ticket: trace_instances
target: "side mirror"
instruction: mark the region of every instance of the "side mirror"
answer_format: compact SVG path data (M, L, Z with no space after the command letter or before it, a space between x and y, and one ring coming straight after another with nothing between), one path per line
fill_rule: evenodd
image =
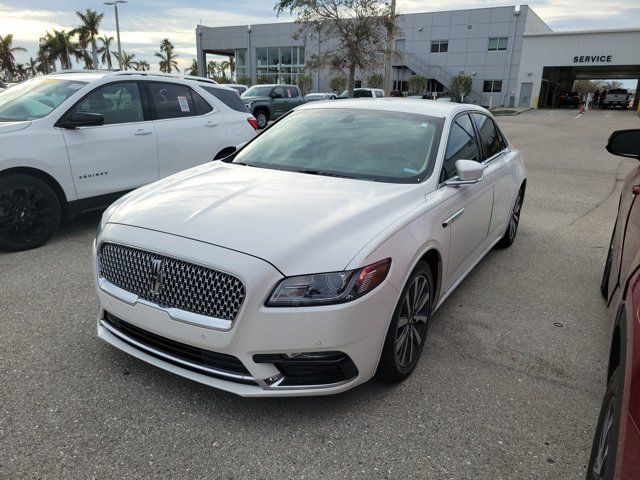
M451 186L468 185L477 183L483 179L484 165L481 163L471 160L457 160L455 163L457 175L457 178L446 180L445 185Z
M278 99L282 98L282 94L272 92L270 95L271 98L274 99Z
M632 129L628 130L619 130L612 133L607 142L606 149L609 153L616 155L638 159L640 160L640 129Z
M60 124L61 127L67 129L74 129L80 127L96 126L100 126L104 124L104 119L103 115L94 113L84 112L74 112Z

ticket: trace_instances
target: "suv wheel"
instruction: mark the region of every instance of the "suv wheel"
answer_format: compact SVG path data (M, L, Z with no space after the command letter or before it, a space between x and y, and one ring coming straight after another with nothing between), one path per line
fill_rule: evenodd
M0 249L12 251L20 251L35 248L46 242L53 234L59 226L61 217L61 208L59 200L52 188L40 179L22 174L14 174L0 178Z
M256 111L255 110L254 115L257 121L259 129L264 129L267 125L269 118L268 114L266 110L261 109Z

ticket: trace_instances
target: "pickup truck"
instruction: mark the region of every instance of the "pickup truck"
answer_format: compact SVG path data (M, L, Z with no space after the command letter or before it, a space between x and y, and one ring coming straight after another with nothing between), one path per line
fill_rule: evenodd
M603 104L603 108L607 109L606 108L619 106L624 109L628 109L629 97L629 93L627 89L620 89L613 89L608 91Z
M269 120L274 120L288 112L292 109L304 103L304 99L298 87L294 85L277 85L254 85L241 95L242 100L247 108L254 116L257 120L259 129L265 128Z

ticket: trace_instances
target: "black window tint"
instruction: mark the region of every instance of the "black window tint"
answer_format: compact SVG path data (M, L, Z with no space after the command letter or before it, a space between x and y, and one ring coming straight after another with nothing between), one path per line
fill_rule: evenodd
M455 162L458 160L471 160L480 161L480 154L471 121L468 115L464 114L459 116L452 125L448 140L442 172L440 181L444 181L455 176L456 172Z
M473 113L473 116L477 126L485 158L487 159L495 155L503 149L502 140L500 135L492 119L485 115Z
M212 87L203 87L205 91L211 94L224 103L225 105L234 110L245 113L249 113L245 105L242 101L239 95L235 92L224 89Z
M275 87L272 91L273 98L285 98L285 94L284 89L283 87Z
M103 116L105 125L114 124L136 122L144 121L144 117L143 110L139 88L137 82L127 82L110 84L97 89L86 97L76 106L75 111L99 114Z
M183 85L179 85L175 84L150 82L149 84L152 100L156 113L158 119L166 119L192 116L196 113L189 88Z
M191 90L192 99L194 104L195 110L195 115L203 115L212 111L213 107L195 91Z

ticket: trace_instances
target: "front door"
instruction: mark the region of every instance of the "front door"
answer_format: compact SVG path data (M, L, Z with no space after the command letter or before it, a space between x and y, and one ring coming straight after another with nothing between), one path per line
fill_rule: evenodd
M526 107L530 106L532 90L532 83L522 83L521 85L519 105L521 107Z
M448 191L442 223L443 228L449 228L451 237L446 278L447 287L453 283L468 267L486 245L490 222L493 203L493 186L489 180L484 179L476 184L460 186L441 186ZM443 167L440 177L440 183L456 177L455 161L460 160L472 160L480 162L482 158L472 122L468 114L463 114L458 116L452 124L447 145Z
M145 119L138 82L116 82L99 87L74 106L69 113L75 111L101 114L104 118L104 125L62 130L66 144L77 195L80 199L133 189L157 180L158 176L157 137L153 122Z

